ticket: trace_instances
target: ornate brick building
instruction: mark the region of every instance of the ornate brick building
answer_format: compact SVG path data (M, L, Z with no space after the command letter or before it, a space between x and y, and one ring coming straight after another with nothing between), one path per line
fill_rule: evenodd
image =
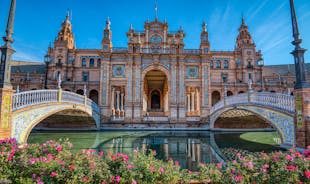
M246 92L248 88L248 82L251 81L253 90L258 91L266 90L287 93L293 88L293 79L285 79L271 69L266 73L261 62L262 58L261 51L258 51L243 18L236 37L236 42L234 51L212 51L212 43L209 42L206 24L202 23L200 38L200 49L186 49L184 43L186 35L181 28L176 31L170 31L167 21L162 22L157 19L151 22L145 22L143 31L134 30L131 25L126 35L128 39L128 45L124 48L116 48L112 46L112 35L111 24L108 19L103 32L102 47L97 49L80 49L75 47L74 36L69 16L66 16L54 44L48 48L47 61L47 69L41 69L41 74L47 70L47 88L55 88L57 79L61 79L63 90L73 91L82 95L86 86L88 96L100 105L102 122L123 122L123 126L127 123L148 121L181 123L188 122L205 122L208 117L210 108L226 94L228 96ZM30 89L38 89L43 87L43 81L37 84L37 88L33 87ZM18 82L13 75L13 85L16 86ZM263 79L263 73L270 76Z

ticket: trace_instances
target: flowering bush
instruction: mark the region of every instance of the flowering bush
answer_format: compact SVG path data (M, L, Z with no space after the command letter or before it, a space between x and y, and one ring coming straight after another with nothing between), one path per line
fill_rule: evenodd
M16 183L29 184L36 183L40 184L47 183L72 183L76 184L85 183L114 184L161 183L161 184L188 183L310 183L310 147L301 153L291 150L285 153L277 152L270 154L262 153L260 157L255 157L250 155L244 156L237 154L237 159L231 162L224 164L219 163L213 164L201 165L199 172L193 172L186 170L181 170L178 161L173 161L171 157L167 163L155 159L156 152L152 151L143 152L135 150L132 158L130 161L127 155L119 153L114 155L93 150L83 150L76 152L71 151L72 145L68 140L48 141L43 144L17 144L14 139L0 140L0 183Z

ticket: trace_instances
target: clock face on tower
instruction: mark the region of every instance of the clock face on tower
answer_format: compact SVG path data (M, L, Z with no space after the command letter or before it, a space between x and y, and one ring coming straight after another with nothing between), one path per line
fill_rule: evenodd
M150 43L158 44L162 42L162 38L160 36L155 34L156 35L152 35L150 38Z

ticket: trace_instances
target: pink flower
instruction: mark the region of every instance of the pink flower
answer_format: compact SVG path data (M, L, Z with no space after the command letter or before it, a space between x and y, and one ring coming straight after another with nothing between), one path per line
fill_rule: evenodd
M156 155L156 150L153 150L153 154Z
M286 154L285 158L290 161L293 161L294 159L291 155L287 154Z
M135 155L138 154L138 150L136 149L134 149L134 153Z
M94 163L90 163L89 167L90 169L94 169L95 168L95 164Z
M98 156L101 157L104 153L105 152L102 151L98 152Z
M132 183L130 184L137 184L137 182L133 179L132 178Z
M32 166L35 162L36 161L35 158L30 158L29 161Z
M75 165L73 164L72 164L68 167L73 170L75 169Z
M248 162L248 166L250 169L254 169L252 168L254 167L252 162L250 162L252 161Z
M235 164L238 162L235 160L233 160L232 163Z
M55 171L51 172L50 177L54 177L57 176L57 172L53 172Z
M177 161L175 161L175 165L178 166L179 166L179 162Z
M37 181L38 184L43 184L45 183L41 181L40 177L38 177L36 181Z
M35 179L36 178L36 174L32 174L32 178Z
M216 168L221 169L222 167L222 163L217 163L216 166Z
M149 168L151 172L154 172L155 170L156 169L152 166L149 167L151 168Z
M121 179L121 177L120 176L116 176L115 179L116 182L119 183Z
M130 164L129 164L127 168L130 169L134 168L134 166Z
M296 168L296 166L290 165L285 168L288 170L295 170Z
M104 180L101 184L107 184Z
M165 171L164 168L160 168L159 172L160 171L162 173L166 172Z
M83 177L82 178L83 183L84 182L88 182L88 178L85 176Z
M187 171L189 175L190 174L193 172L190 170Z
M62 151L62 148L59 144L56 148L57 151L60 152Z
M305 177L308 179L310 179L310 171L304 171Z
M235 181L237 182L243 179L244 177L242 175L238 175L236 176L235 177Z

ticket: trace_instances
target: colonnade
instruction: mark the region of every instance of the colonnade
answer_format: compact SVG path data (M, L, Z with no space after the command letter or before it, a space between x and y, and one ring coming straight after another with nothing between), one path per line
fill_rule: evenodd
M120 117L124 117L125 113L124 108L124 92L119 89L120 90L115 90L115 88L112 88L111 100L111 104L112 116L118 115Z
M189 88L188 92L187 93L186 99L187 109L187 113L195 113L193 112L199 113L200 109L200 105L199 92L198 88Z

